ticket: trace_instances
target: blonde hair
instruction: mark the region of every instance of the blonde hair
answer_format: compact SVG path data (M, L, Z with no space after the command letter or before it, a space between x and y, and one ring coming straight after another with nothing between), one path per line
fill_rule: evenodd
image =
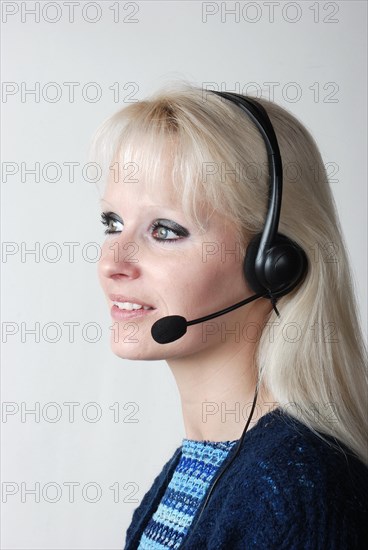
M303 248L308 258L309 269L304 282L289 294L280 298L277 305L280 317L272 310L263 326L255 357L259 379L277 400L281 408L305 424L319 436L331 436L338 447L340 441L367 465L367 387L366 352L346 246L323 160L311 134L291 113L268 99L254 97L264 106L274 127L281 152L283 168L283 195L278 232L291 238ZM219 211L235 224L244 254L249 239L263 229L267 207L269 178L266 148L261 134L247 115L235 104L214 94L185 82L169 84L146 100L129 104L101 124L90 143L90 155L102 167L102 180L110 172L112 160L117 160L126 178L134 184L142 178L147 186L160 185L163 171L170 168L174 192L180 197L185 215L205 231L206 219L197 209L204 206L208 217L212 211ZM171 164L167 164L167 152L171 155Z

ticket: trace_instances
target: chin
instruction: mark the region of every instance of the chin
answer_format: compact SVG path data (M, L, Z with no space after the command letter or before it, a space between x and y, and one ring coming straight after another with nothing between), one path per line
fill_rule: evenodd
M153 351L147 351L147 347L141 344L137 343L131 343L117 342L111 341L111 349L114 354L120 358L135 361L139 360L146 361L159 360L163 359L163 352L159 350Z

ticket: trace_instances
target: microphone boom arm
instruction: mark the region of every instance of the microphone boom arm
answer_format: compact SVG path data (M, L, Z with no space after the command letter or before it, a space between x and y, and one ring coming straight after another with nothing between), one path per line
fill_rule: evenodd
M234 310L252 301L261 297L265 297L269 295L268 291L267 293L264 294L260 293L254 295L236 304L215 313L190 321L187 321L187 326L188 326L203 322L222 315L226 313Z

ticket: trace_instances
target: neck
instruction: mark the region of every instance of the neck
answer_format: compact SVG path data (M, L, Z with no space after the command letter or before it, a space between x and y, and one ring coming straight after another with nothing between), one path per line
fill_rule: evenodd
M215 349L205 350L192 356L172 359L168 362L176 381L181 399L184 426L187 439L215 441L232 441L240 438L251 411L256 389L257 374L253 359L255 349L250 345L244 345L234 351L234 346L221 346ZM276 408L278 404L269 392L261 386L258 392L257 403L248 430L254 426L261 416Z

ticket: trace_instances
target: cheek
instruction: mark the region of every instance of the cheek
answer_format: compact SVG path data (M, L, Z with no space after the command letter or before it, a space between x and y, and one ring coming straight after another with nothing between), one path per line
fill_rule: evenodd
M219 260L210 264L202 264L195 277L196 282L193 289L193 296L198 304L219 304L224 307L241 300L251 294L244 276L242 264L231 260L223 262Z
M229 294L229 281L228 276L220 265L211 265L203 263L195 266L189 263L186 271L181 272L177 287L180 291L178 297L182 305L183 310L191 314L198 312L200 316L208 311L209 304L215 304L223 301L223 298Z
M215 287L213 273L213 268L203 265L200 260L191 258L184 260L184 255L175 261L153 268L151 282L161 302L167 306L167 315L182 315L189 319L193 318L198 312L200 313L210 299Z

